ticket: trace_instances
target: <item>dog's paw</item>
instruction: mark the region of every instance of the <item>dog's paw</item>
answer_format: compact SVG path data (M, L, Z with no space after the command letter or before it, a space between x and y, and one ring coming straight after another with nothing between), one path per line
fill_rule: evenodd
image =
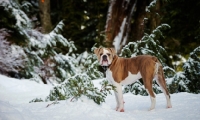
M172 108L172 106L171 105L167 105L166 108L169 109L167 108Z
M124 112L124 109L121 109L120 112Z
M123 108L121 109L115 110L119 112L124 112L124 109Z
M154 108L149 108L148 111L152 111L156 109Z

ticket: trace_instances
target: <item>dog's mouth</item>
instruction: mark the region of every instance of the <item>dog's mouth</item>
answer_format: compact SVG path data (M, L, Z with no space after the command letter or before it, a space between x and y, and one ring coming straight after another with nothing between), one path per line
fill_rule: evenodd
M102 60L101 65L102 66L109 66L108 60Z

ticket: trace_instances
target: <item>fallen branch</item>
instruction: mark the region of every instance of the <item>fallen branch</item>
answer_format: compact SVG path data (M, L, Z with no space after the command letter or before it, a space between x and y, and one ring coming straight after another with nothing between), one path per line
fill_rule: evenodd
M55 101L52 103L47 105L46 108L53 104L55 104L53 105L60 103L56 101Z

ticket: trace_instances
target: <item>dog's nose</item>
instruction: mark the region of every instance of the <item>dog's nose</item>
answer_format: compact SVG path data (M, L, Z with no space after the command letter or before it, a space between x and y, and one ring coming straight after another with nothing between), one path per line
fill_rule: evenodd
M107 60L107 56L105 55L103 55L103 60Z

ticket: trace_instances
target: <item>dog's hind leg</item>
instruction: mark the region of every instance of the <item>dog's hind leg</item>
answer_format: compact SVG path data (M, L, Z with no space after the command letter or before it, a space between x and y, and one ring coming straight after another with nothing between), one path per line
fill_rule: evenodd
M149 111L155 109L156 99L156 97L153 91L152 86L153 85L146 87L146 90L150 97L151 103L151 108L150 106Z
M164 94L166 98L167 102L167 106L165 107L169 108L172 108L171 100L170 99L170 95L167 89L166 82L164 78L164 74L162 68L162 66L160 66L157 74L155 78L156 78L156 82L158 83L162 90L162 91Z
M154 64L149 63L147 64L146 65L141 71L144 71L141 73L145 88L146 88L146 90L150 97L151 103L151 107L150 105L149 111L155 109L156 99L156 97L153 91L152 86L154 74L154 67L151 67L155 65Z

